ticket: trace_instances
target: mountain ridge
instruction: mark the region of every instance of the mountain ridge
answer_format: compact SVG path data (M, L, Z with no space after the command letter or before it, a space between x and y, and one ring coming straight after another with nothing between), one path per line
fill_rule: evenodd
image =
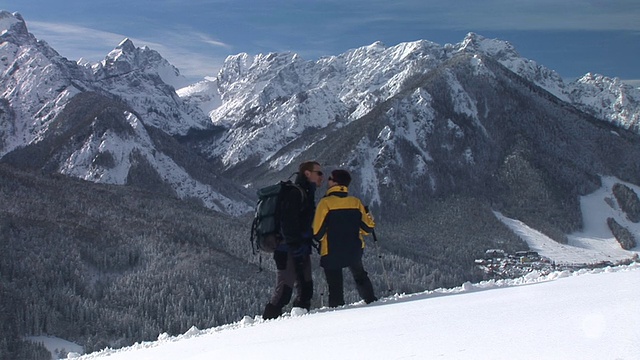
M400 214L420 212L422 203L453 195L477 197L490 208L530 220L558 241L565 241L564 234L581 226L576 197L599 188L599 176L609 175L638 184L640 175L632 160L636 154L634 91L607 77L586 75L575 84L565 84L557 73L520 56L510 43L470 33L459 43L440 45L423 39L387 47L380 42L310 62L293 53L245 54L229 55L216 79L177 90L163 79L180 78L179 71L150 48L136 48L131 39L124 39L103 61L92 66L72 64L28 33L23 17L3 11L3 43L10 44L2 80L7 131L2 132L6 153L1 160L18 166L66 174L91 181L156 188L163 193L201 202L206 207L238 216L250 212L256 188L293 173L298 162L312 157L331 167L347 167L357 176L351 188L383 218L392 221ZM55 89L28 85L46 104L34 114L43 117L32 125L21 123L34 107L20 108L21 103L31 104L31 95L14 89L41 78L41 68L53 68L48 79L37 84L56 83ZM119 102L114 114L76 105L80 95ZM26 56L15 56L24 51L28 60L37 59L35 70L15 78ZM38 151L39 162L29 165L32 147ZM55 131L63 126L73 129L61 137ZM602 94L609 96L600 108L595 105ZM20 133L26 142L19 146ZM556 209L546 215L542 209Z
M557 73L520 56L509 43L469 33L461 43L440 45L423 39L390 47L378 42L310 62L293 53L229 56L218 76L177 90L180 73L154 50L137 47L126 38L98 64L78 64L61 57L49 46L28 33L23 17L3 11L0 15L0 133L0 240L2 268L14 269L10 278L2 277L2 289L11 289L7 322L24 333L53 333L80 340L93 349L147 340L162 330L175 334L186 331L194 320L209 326L242 312L259 313L271 285L273 265L256 275L262 259L249 255L249 230L256 188L290 177L302 160L317 159L326 173L338 167L350 170L354 178L349 190L369 205L376 218L380 242L373 251L365 251L365 262L377 289L384 289L383 274L390 277L398 291L411 292L457 285L489 276L476 268L473 261L496 247L511 253L528 248L521 235L504 224L500 216L517 221L568 247L571 234L588 225L597 225L635 254L630 239L639 236L629 221L585 218L580 199L612 181L640 185L640 138L636 124L638 111L635 90L603 76L586 76L578 83L566 84ZM632 187L621 201L611 194L598 206L618 211L620 201L635 207ZM42 275L34 274L25 259L41 259ZM30 281L46 288L48 304L36 287L19 287ZM108 319L94 328L72 326L99 319ZM72 316L69 303L82 309L80 318ZM108 321L117 312L127 313L116 322ZM216 309L214 299L226 305ZM197 318L200 310L208 319ZM231 310L227 304L241 303Z
M569 102L586 112L624 128L636 130L639 96L615 80L588 74L578 82L592 90L596 81L601 95L606 91L610 106L594 109L594 95L584 100L576 86L565 85L558 74L520 56L510 43L470 33L460 43L440 45L426 40L403 43L389 48L380 42L314 61L306 61L293 53L257 55L251 59L247 53L229 56L215 80L202 82L177 90L171 88L171 80L180 78L179 72L156 52L147 48L139 49L126 37L102 62L91 66L70 66L71 71L83 74L79 79L70 75L62 93L52 101L63 104L80 91L105 91L106 95L122 98L145 123L161 129L192 148L214 165L215 171L222 173L243 162L259 165L268 161L270 169L281 170L312 143L300 139L329 126L336 131L353 120L361 117L405 87L412 81L446 59L461 53L485 54L561 99ZM28 44L33 45L34 37L28 33L24 19L18 14L3 13L11 24L4 35L8 40L15 33L29 38ZM38 141L50 120L45 120L45 127L28 136L22 131L28 143ZM4 131L5 137L0 143L13 143L6 151L23 145L5 136L16 132L15 128ZM4 114L17 113L16 118L24 118L19 108L13 109L9 96L9 108ZM143 83L149 91L127 90L127 86ZM52 120L60 110L49 105L52 111L47 118ZM56 52L43 43L45 54ZM200 87L205 92L189 91L189 87ZM149 96L166 100L149 103ZM466 111L474 112L472 103L468 102ZM345 79L340 86L336 79ZM368 57L376 57L377 61L370 61ZM56 66L65 72L65 66Z

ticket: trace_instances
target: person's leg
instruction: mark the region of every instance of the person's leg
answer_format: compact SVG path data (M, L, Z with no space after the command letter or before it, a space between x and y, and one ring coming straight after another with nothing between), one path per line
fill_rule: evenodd
M312 267L310 255L305 255L302 263L296 265L296 284L295 284L297 292L296 298L294 301L293 306L303 308L310 311L311 302L313 295Z
M343 282L343 278L342 269L325 269L324 270L328 288L329 296L329 307L336 307L344 305Z
M265 307L263 314L263 319L273 319L279 317L282 313L282 309L291 299L293 291L293 287L295 280L295 270L292 261L288 261L290 256L287 251L275 251L273 256L276 264L276 285L274 291L270 300Z
M370 280L367 273L364 268L361 259L360 259L349 267L354 279L356 284L357 290L360 296L367 304L378 300L374 293L374 289Z

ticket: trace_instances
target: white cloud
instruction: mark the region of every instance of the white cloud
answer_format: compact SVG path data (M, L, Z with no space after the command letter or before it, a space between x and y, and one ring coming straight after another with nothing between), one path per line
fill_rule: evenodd
M98 30L86 27L61 23L39 22L28 22L29 31L40 40L45 41L63 56L73 60L84 59L91 62L96 62L100 61L125 38L131 39L137 47L147 46L158 52L173 65L177 67L185 77L195 80L199 80L206 76L216 75L223 61L230 46L204 33L183 30L179 31L163 29L154 39L138 38L122 34ZM217 55L216 51L224 48L225 55Z
M475 31L508 30L640 30L640 3L636 0L540 0L534 1L488 0L483 1L471 0L446 1L436 0L397 0L391 2L379 3L360 9L356 18L345 13L345 17L357 24L372 23L382 24L386 23L423 25L423 28L447 30L466 30L471 29Z
M40 40L45 41L63 56L73 60L77 60L81 57L94 62L103 59L107 53L120 43L126 36L119 34L73 25L61 23L56 23L31 21L27 23L30 32Z
M231 46L227 44L226 44L207 35L202 33L194 32L196 33L193 33L194 37L198 38L200 41L214 46L228 48Z
M307 59L328 55L333 55L380 40L391 46L400 42L424 39L440 42L460 41L465 32L502 32L527 30L540 31L603 31L616 30L640 32L640 3L636 0L540 0L536 1L512 0L460 0L456 1L430 0L399 0L391 1L369 0L331 0L300 2L279 2L277 6L267 2L254 2L246 0L199 0L178 5L175 1L158 3L148 11L114 15L110 13L84 13L74 19L72 12L68 21L77 21L91 25L80 26L54 22L30 21L30 17L26 17L30 29L38 38L46 41L63 56L75 60L81 57L93 62L100 60L125 37L131 38L138 47L146 45L159 52L189 78L195 79L216 74L226 56L240 52L256 53L291 51L300 54ZM61 18L53 12L67 11L73 8L70 3L48 9L44 2L34 12L42 11L50 19ZM151 6L149 1L129 0L138 9ZM99 23L102 29L116 29L112 32L94 29Z

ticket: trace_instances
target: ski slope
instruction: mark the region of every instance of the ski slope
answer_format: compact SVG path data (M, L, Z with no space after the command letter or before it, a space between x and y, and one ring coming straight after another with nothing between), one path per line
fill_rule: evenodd
M616 263L637 257L640 250L640 245L630 251L622 249L607 225L607 218L614 218L617 222L630 230L636 237L636 241L640 242L640 224L631 222L622 211L615 200L612 189L615 183L621 183L633 189L636 193L640 195L640 187L622 181L613 177L602 177L602 187L593 193L580 198L581 209L584 227L581 231L568 235L568 244L561 244L553 240L544 234L530 227L518 220L508 218L497 212L493 214L529 245L530 249L558 264L590 264L608 261Z

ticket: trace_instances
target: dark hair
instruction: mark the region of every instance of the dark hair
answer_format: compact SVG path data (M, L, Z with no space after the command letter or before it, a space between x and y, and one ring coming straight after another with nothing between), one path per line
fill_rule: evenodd
M331 176L332 180L340 185L345 186L349 186L349 185L351 181L351 177L350 173L346 170L342 169L336 169L331 172Z
M316 161L308 161L301 163L299 166L299 174L304 175L304 172L307 171L313 171L315 166L320 166L320 164Z

